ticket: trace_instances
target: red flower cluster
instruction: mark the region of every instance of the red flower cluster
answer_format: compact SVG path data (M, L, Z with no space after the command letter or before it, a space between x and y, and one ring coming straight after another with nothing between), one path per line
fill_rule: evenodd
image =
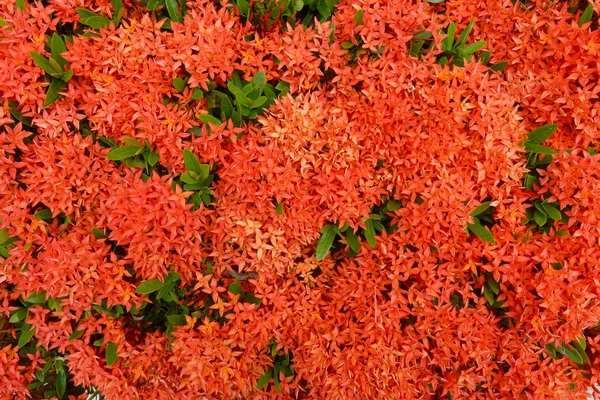
M600 154L600 34L598 1L571 9L560 1L451 0L443 2L383 0L253 1L126 1L19 0L0 2L0 378L0 399L25 398L47 392L47 397L83 399L95 389L109 399L285 398L362 399L552 399L583 399L600 374L600 268ZM554 133L535 142L539 126ZM322 251L326 231L338 234ZM184 148L197 158L184 158Z

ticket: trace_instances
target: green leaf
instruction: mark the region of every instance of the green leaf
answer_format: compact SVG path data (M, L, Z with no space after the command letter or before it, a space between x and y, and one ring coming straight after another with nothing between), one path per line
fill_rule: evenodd
M441 43L443 51L448 52L452 50L453 46L456 29L454 22L451 22L448 27L447 32L448 32L446 38L442 39Z
M458 48L465 44L468 37L474 26L474 21L473 16L466 28L462 31L454 46L456 48Z
M146 9L150 11L153 11L165 5L165 1L163 0L148 0L148 2L146 6Z
M572 349L565 345L564 345L560 347L560 352L565 355L573 362L574 362L578 364L583 364L583 359L578 351Z
M65 370L61 370L56 372L55 388L56 392L59 398L63 398L65 394L66 390L67 383L66 382L66 375L64 371Z
M113 161L120 161L136 155L140 149L139 147L129 146L124 146L122 147L114 148L107 154L106 158Z
M536 144L540 145L549 138L553 135L557 128L557 124L548 124L534 130L530 132L527 136L526 144ZM543 152L539 154L544 154Z
M539 226L543 226L547 221L547 215L544 213L543 213L536 209L535 211L534 209L534 220L538 225Z
M49 106L55 102L61 97L60 92L63 88L67 86L67 83L60 79L53 78L51 84L48 88L43 106L45 108Z
M593 7L590 3L581 15L577 26L581 27L585 24L591 21L593 16L594 11Z
M107 238L107 236L104 231L104 230L99 229L94 227L95 228L92 228L91 232L96 238L101 239Z
M184 163L186 167L186 168L189 172L193 172L200 176L203 174L203 170L202 166L199 162L194 154L190 151L184 148L183 153Z
M36 52L30 52L30 55L38 67L39 67L44 71L49 74L55 74L56 72L52 66L46 58L40 54Z
M225 96L221 96L221 105L220 103L221 114L222 118L232 118L234 111L234 109L230 99L228 96L224 95Z
M100 29L108 27L111 21L107 18L106 17L95 14L96 15L85 18L82 17L81 21L81 24L88 26L94 29ZM80 8L79 10L78 8L78 14L79 12Z
M283 201L279 203L278 204L275 200L275 210L277 215L283 215L284 213Z
M552 219L556 221L560 220L562 219L562 215L560 211L555 207L552 205L548 203L542 203L542 206L546 214Z
M46 291L44 291L40 293L32 293L25 301L28 303L32 304L36 304L36 305L45 303L47 295Z
M446 0L427 0L428 3L435 4L439 4L445 1Z
M482 53L478 57L478 62L479 62L484 65L487 65L489 61L491 54L489 50Z
M492 278L488 280L487 283L491 290L497 295L500 293L500 288L497 282Z
M169 322L172 326L177 326L186 325L187 321L186 320L185 315L177 314L179 315L169 315L167 318Z
M375 231L374 227L373 222L370 218L369 220L365 221L366 227L366 229L364 233L365 238L370 246L373 248L376 244Z
M24 11L26 10L26 6L27 4L25 0L16 0L16 7L21 10Z
M353 251L357 253L359 252L360 248L360 243L356 235L353 231L352 229L349 229L345 232L346 236L348 245L351 249Z
M155 279L148 280L141 283L136 289L136 293L143 294L149 294L157 291L163 287L164 283L160 282L159 280L155 278Z
M386 204L386 209L391 212L398 210L401 208L402 208L402 204L400 202L392 200L389 200Z
M477 216L488 210L490 206L491 202L492 201L488 201L488 202L481 203L481 205L476 208L470 215L471 216Z
M65 71L60 78L62 81L67 82L70 80L73 75L73 70L67 70L69 71Z
M135 139L130 137L125 136L120 139L126 144L126 145L138 148L139 149L140 149L144 148L144 144Z
M495 297L492 291L486 286L484 286L484 295L490 305L494 304L495 300Z
M2 245L6 242L8 241L9 237L8 229L4 229L0 230L0 245Z
M179 5L177 0L165 0L166 7L169 15L170 19L175 22L180 22L183 20L182 19L179 13Z
M8 24L7 21L0 17L0 27L3 27L7 25Z
M526 141L524 149L532 153L550 155L557 154L557 151L549 147L537 144L533 144L529 142L527 142Z
M85 331L86 330L76 330L70 335L68 340L69 342L77 339L83 335Z
M123 7L122 0L111 0L111 4L113 5L114 9L114 11L112 21L116 28L119 24L123 13Z
M496 71L497 72L502 71L508 66L508 62L504 61L492 65L490 68L492 71Z
M568 234L569 232L565 230L559 230L555 232L555 235L559 237L564 237L568 236Z
M477 221L474 225L469 223L468 222L467 227L470 232L474 234L481 239L491 244L495 244L495 240L493 236L489 230Z
M273 376L274 382L274 386L277 393L282 393L281 390L279 378L279 370L275 371Z
M282 97L286 96L288 93L290 88L290 84L289 83L284 81L280 81L275 87L279 92L280 90L279 96Z
M265 71L259 71L253 78L251 82L252 86L262 92L264 88L266 81Z
M359 9L356 13L353 19L356 23L357 26L363 25L363 13L362 9ZM297 11L299 11L298 9Z
M198 118L200 121L206 124L211 123L217 126L220 126L222 122L220 120L213 116L209 114L200 114Z
M88 19L94 17L99 17L100 15L86 9L81 8L77 8L76 11L82 20L84 19Z
M105 357L106 357L106 362L108 366L112 366L117 360L118 358L117 351L117 347L113 342L109 342L107 345Z
M259 390L263 389L268 383L272 376L273 371L274 370L270 369L267 371L258 379L257 388Z
M173 81L173 87L180 92L183 92L185 88L186 84L186 82L184 79L178 78L174 78Z
M465 55L469 55L474 53L480 50L486 45L486 41L482 40L474 43L465 48L463 52L464 52Z
M322 230L322 234L316 248L316 259L319 261L323 260L329 251L332 245L335 238L339 231L336 225L332 224L327 224Z
M54 33L51 39L51 51L52 57L55 61L60 67L60 73L64 72L64 68L68 61L60 55L67 50L65 44L61 37L55 33Z
M238 279L236 278L233 283L229 285L228 290L229 292L233 294L240 295L244 292L243 291Z
M262 97L258 97L256 100L252 101L251 108L254 109L261 107L266 101L268 99L264 96L260 96Z
M34 214L34 217L43 220L51 220L52 218L52 214L51 210L46 208L39 211Z
M156 165L160 158L160 155L157 153L153 151L150 151L146 153L145 157L146 161L149 165L153 167Z
M20 322L24 320L28 317L28 309L24 307L20 308L10 317L9 322L14 324Z
M21 331L18 342L18 348L20 348L28 344L35 333L35 329L30 327L32 326L28 324L23 324L21 329L29 329L26 331Z

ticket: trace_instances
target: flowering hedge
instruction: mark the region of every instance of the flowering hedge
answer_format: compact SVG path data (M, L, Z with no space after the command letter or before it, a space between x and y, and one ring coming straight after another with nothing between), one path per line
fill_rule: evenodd
M584 399L600 373L600 269L600 192L600 55L599 2L426 0L187 0L4 0L0 5L0 376L0 398L86 398L90 394L109 399L287 398L360 399Z

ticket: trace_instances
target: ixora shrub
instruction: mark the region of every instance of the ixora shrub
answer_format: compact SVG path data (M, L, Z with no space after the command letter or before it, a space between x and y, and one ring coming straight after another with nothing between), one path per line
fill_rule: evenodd
M0 372L0 398L213 399L585 399L587 388L596 386L600 370L600 83L600 5L597 1L357 0L101 0L8 0L0 3Z

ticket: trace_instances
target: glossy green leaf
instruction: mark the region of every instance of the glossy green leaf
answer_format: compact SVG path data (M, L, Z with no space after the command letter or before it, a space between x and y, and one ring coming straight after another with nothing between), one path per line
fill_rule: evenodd
M259 71L253 78L251 82L252 86L262 92L264 88L266 81L265 71Z
M182 19L179 13L179 4L177 0L165 0L165 3L170 19L175 22L180 22L183 20Z
M491 201L486 201L488 202L482 202L480 206L476 207L474 211L469 215L473 216L477 216L483 213L488 210L491 204Z
M471 19L469 23L466 28L462 31L454 46L456 48L458 48L465 44L468 37L472 30L474 26L474 19L472 16Z
M203 176L205 169L203 170L202 166L196 157L192 152L187 149L184 149L183 152L184 163L186 168L189 172L193 172L199 176ZM206 177L202 178L206 180Z
M336 225L330 224L325 226L322 230L322 234L316 248L316 259L319 261L323 260L329 251L333 243L335 238L339 231Z
M35 329L30 327L32 326L28 324L23 324L21 329L25 329L27 330L22 330L19 336L18 344L17 345L19 349L27 344L28 344L35 333Z
M82 336L85 332L85 330L76 330L70 335L68 341L72 341L77 339Z
M537 144L532 144L534 143L527 142L524 147L527 151L532 153L550 155L557 154L557 151L549 147Z
M367 242L372 248L376 246L375 230L374 227L373 222L370 218L369 220L365 221L366 226L366 230L364 231L364 235Z
M148 0L147 4L146 5L146 9L150 11L153 11L165 5L165 0Z
M124 146L122 147L114 148L107 154L106 158L113 161L120 161L136 155L140 149L139 147L129 146Z
M486 41L482 40L474 43L465 48L463 52L465 55L469 55L474 53L482 49L486 45Z
M112 21L116 27L118 26L122 17L123 11L123 7L122 0L111 0L111 4L113 5L114 9Z
M488 285L493 292L494 294L498 295L500 292L500 288L497 282L493 279L489 279L487 282Z
M59 371L58 370L56 374L55 385L55 389L57 394L59 398L63 398L66 392L67 386L66 378L66 374L63 369Z
M484 286L484 297L486 298L490 305L494 304L495 302L495 297L492 291L486 286Z
M53 78L51 84L48 88L43 106L45 108L49 106L55 102L60 98L60 91L67 86L67 83L60 79Z
M527 136L526 144L535 144L540 145L554 134L557 128L557 124L548 124L534 130L530 132Z
M547 215L544 213L543 213L536 209L534 212L534 220L539 226L543 226L547 221Z
M357 26L363 25L363 16L364 14L361 8L355 13L355 15L353 18L353 19L356 23ZM297 11L299 11L298 9Z
M24 307L20 308L10 317L9 322L14 324L20 322L24 320L28 317L28 309Z
M474 234L481 239L491 244L495 244L495 240L491 232L485 227L478 222L477 223L471 224L467 224L467 227L470 232Z
M353 231L352 229L349 229L345 232L346 236L348 245L351 249L353 251L357 253L359 252L360 248L360 243L357 236L356 235Z
M552 205L548 203L542 203L542 205L543 209L548 216L552 219L556 221L557 221L562 219L562 215L560 211L555 207Z
M263 389L268 383L272 376L273 371L274 370L270 369L267 371L258 379L257 388L259 390Z
M222 122L220 120L213 116L209 114L201 114L198 118L200 121L206 124L211 123L217 126L221 125Z
M184 79L178 78L174 78L173 81L173 87L180 92L183 92L185 88L186 84L186 82Z
M157 291L163 287L164 283L160 282L159 280L155 278L155 279L148 280L141 283L136 289L136 293L143 294L149 294Z
M118 358L117 351L117 347L113 342L109 342L107 345L105 357L106 357L106 362L108 366L112 366L117 360Z
M45 57L40 54L36 52L30 52L30 55L38 67L40 67L42 70L51 75L56 73L55 69L52 66L49 61Z
M508 66L508 62L504 61L503 62L499 62L495 64L494 64L489 68L493 71L497 71L496 72L502 71Z
M583 364L583 359L580 353L576 350L575 350L563 345L560 349L560 352L568 357L571 361L576 363L579 364Z
M48 220L52 219L52 214L51 210L46 208L39 211L34 214L34 217L43 220Z
M3 245L7 240L8 242L9 236L8 229L1 229L0 232L0 245Z
M172 326L180 326L188 324L187 323L187 319L186 321L185 315L178 314L176 315L170 315L166 318Z
M587 8L584 11L581 15L578 24L579 27L581 27L585 24L591 21L593 16L594 10L592 4L588 4Z
M456 26L455 26L454 22L450 22L450 23L447 30L447 36L441 41L442 49L443 51L448 52L453 48L454 39L456 30Z
M51 39L51 50L52 58L60 67L59 72L64 72L64 68L68 61L60 55L68 50L67 49L63 40L60 36L54 33Z

